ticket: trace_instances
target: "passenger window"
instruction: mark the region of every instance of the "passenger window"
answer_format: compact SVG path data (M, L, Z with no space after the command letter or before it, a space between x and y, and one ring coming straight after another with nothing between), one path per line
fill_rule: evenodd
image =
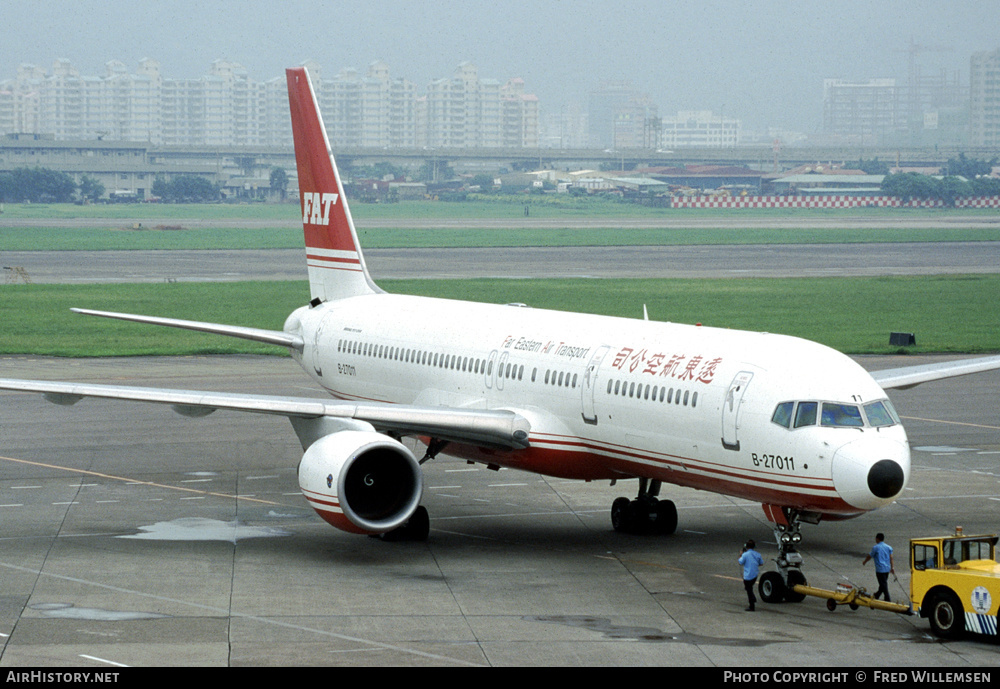
M800 402L796 410L794 427L798 428L806 426L815 425L818 405L816 402Z
M791 420L794 402L784 402L779 404L778 404L772 416L771 421L776 424L785 428L789 428Z

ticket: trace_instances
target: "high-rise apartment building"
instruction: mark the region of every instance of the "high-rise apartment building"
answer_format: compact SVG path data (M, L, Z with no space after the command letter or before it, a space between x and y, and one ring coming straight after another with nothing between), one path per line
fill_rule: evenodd
M824 79L823 130L826 135L839 138L845 142L866 145L875 145L889 142L903 123L900 114L896 79L871 79L867 81L851 81L839 79Z
M588 107L589 143L591 147L605 149L658 148L659 124L656 106L647 94L636 91L629 81L605 81L589 94Z
M970 95L969 108L970 144L974 146L1000 146L1000 49L992 51L973 53L970 63Z
M144 141L159 145L198 146L292 146L285 80L280 77L263 82L252 81L240 64L219 60L213 63L208 74L196 79L164 79L155 60L144 60L133 75L118 61L108 62L104 77L84 77L66 60L57 60L50 72L22 65L15 80L0 83L0 133L50 134L56 139ZM433 81L422 98L411 81L391 77L388 64L376 60L362 77L356 70L343 70L332 79L323 79L318 63L308 63L332 145L374 148L430 146L464 148L533 147L538 145L538 98L524 92L523 80L500 81L479 78L475 65L461 63L452 78Z

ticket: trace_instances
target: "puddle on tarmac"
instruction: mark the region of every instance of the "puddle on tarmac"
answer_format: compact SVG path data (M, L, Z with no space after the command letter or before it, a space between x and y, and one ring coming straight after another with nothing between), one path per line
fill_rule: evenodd
M139 527L142 533L118 536L118 538L169 541L223 541L235 544L238 540L253 538L265 538L287 536L290 532L275 527L253 526L241 524L237 521L227 522L204 518L180 518L167 522L159 522L152 525Z
M584 629L603 634L606 638L618 640L627 640L652 643L676 642L700 645L713 645L743 647L759 647L777 643L785 643L800 640L796 638L766 640L710 637L681 632L671 633L648 627L637 627L612 624L609 619L585 616L555 616L524 616L522 620L558 624Z
M111 621L121 621L164 618L171 617L168 615L145 612L128 612L107 610L96 608L85 608L77 607L70 603L41 603L27 606L32 610L40 612L43 616L52 618L86 620Z

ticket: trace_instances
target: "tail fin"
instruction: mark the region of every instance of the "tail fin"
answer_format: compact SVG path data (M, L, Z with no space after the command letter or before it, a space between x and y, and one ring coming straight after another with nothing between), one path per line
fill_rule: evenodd
M381 291L370 278L364 260L313 89L305 68L286 69L306 250L311 297L325 301Z

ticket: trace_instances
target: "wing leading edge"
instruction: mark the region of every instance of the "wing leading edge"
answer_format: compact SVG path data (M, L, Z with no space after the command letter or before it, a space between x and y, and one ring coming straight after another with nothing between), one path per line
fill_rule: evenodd
M531 425L526 418L512 410L497 409L493 410L424 407L383 403L330 401L316 398L304 398L93 384L11 379L0 379L0 390L42 393L51 402L66 405L73 404L85 397L138 401L171 405L179 413L189 416L204 416L218 409L287 416L299 430L299 420L328 420L333 423L351 421L368 424L377 431L409 435L421 435L456 442L511 449L523 449L529 446L528 437Z
M1000 356L993 356L905 367L875 371L871 373L872 378L884 389L901 389L910 388L922 383L937 380L1000 369Z

